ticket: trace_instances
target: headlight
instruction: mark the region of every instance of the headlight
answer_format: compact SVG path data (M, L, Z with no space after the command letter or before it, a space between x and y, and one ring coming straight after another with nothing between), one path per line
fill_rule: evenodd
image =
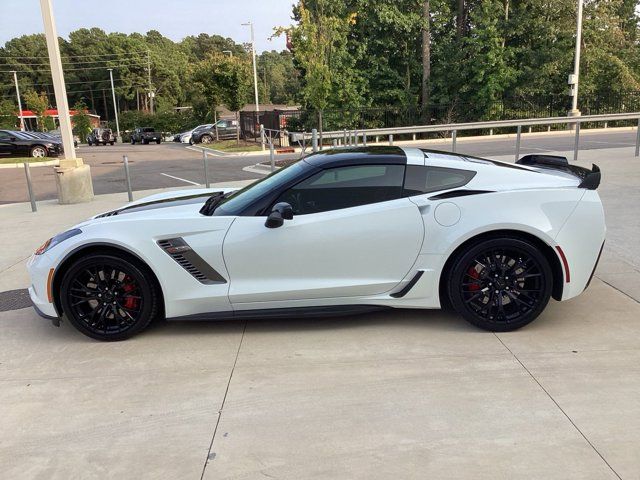
M43 244L35 251L35 255L40 255L46 252L58 244L78 234L83 232L79 229L71 229L73 230L66 231L56 235L48 240Z

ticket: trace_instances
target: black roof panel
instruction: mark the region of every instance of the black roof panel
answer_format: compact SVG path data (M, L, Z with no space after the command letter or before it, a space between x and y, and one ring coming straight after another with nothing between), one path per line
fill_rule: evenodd
M401 148L393 146L371 146L369 147L337 148L322 151L309 155L303 159L307 163L315 167L324 169L350 165L367 164L406 164L407 160L405 152Z

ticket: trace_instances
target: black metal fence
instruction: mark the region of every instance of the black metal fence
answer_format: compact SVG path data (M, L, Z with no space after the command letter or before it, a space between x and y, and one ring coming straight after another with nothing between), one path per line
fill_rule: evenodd
M571 107L570 97L564 96L528 97L508 97L481 105L468 103L454 102L446 104L433 104L424 110L418 107L373 107L353 109L330 109L322 111L322 129L320 125L320 113L314 110L277 110L265 112L241 112L241 128L245 138L260 141L260 123L266 129L293 132L309 132L315 128L322 131L343 130L356 130L376 128L388 128L430 124L440 124L484 121L555 117L565 116ZM604 95L580 95L579 107L583 115L622 113L640 111L640 92L633 91ZM282 135L277 146L287 146L287 135ZM466 134L476 134L472 130Z

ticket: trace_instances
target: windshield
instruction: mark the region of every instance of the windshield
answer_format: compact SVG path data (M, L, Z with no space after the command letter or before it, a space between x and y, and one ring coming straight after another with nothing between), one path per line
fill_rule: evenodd
M310 166L303 162L298 162L283 168L258 181L247 186L227 198L223 199L213 214L217 216L239 215L249 206L264 195L278 188L297 176Z

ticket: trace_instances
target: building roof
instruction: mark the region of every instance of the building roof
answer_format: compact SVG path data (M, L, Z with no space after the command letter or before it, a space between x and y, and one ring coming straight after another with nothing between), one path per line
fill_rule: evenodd
M22 112L22 118L36 118L36 114L32 111L23 109ZM47 109L44 114L46 116L58 117L58 109ZM100 118L99 115L89 113L89 111L85 111L85 113L91 117ZM71 116L75 115L78 111L73 109L69 111Z

